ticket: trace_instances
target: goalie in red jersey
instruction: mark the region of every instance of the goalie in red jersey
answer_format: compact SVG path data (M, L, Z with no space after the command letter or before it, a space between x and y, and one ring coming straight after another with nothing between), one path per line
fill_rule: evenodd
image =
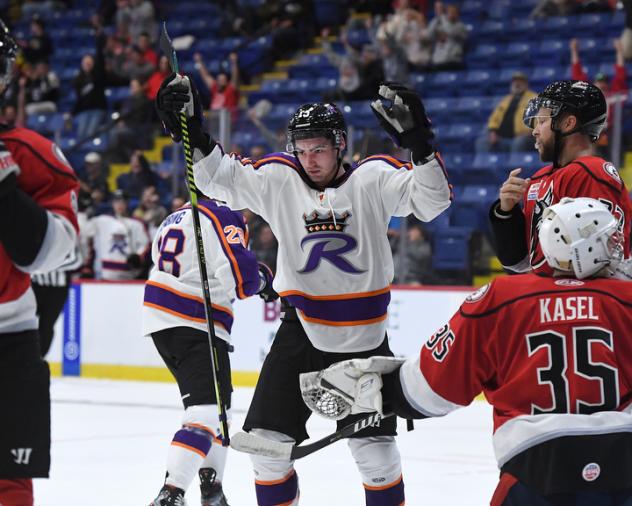
M619 230L625 237L624 250L626 258L630 252L630 224L632 217L632 205L628 191L616 168L612 163L593 155L594 144L600 135L607 121L607 107L604 94L595 86L586 81L555 81L546 87L538 96L530 101L524 113L524 122L532 129L536 147L542 160L551 164L539 170L530 178L524 179L519 176L522 169L514 169L500 189L499 198L490 209L490 218L498 256L503 266L510 271L526 272L532 269L546 269L546 263L538 241L538 232L544 210L565 197L592 197L606 205L618 221Z
M632 344L629 329L632 325L632 282L616 279L617 267L622 257L623 243L616 218L598 200L586 198L566 198L545 210L538 236L547 264L553 271L553 276L532 273L499 277L469 296L452 318L422 345L420 354L404 360L390 357L375 357L341 362L315 374L319 378L302 378L302 384L314 385L312 394L338 397L341 414L389 410L407 419L441 416L471 403L482 390L494 410L493 444L501 478L490 505L495 506L629 506L632 502Z
M32 477L48 477L50 461L50 408L48 364L41 358L35 297L31 285L30 273L62 269L76 261L76 245L78 226L76 214L78 185L77 178L59 148L53 143L31 130L0 123L0 395L2 410L0 420L0 504L15 506L33 506ZM11 81L17 46L4 24L0 20L0 97Z

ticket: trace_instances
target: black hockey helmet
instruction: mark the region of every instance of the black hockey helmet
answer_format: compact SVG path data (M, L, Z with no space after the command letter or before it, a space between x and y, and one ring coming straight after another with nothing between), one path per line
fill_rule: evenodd
M331 139L336 148L341 147L342 139L346 140L347 132L346 123L343 115L336 105L332 103L313 103L300 106L289 121L287 132L287 152L295 152L295 141L301 139L307 139L317 137L325 137Z
M527 127L533 128L533 121L538 115L539 108L547 108L551 111L550 116L557 119L564 111L577 117L579 124L576 130L567 134L574 133L578 131L590 137L592 142L596 141L605 126L607 118L607 107L606 100L601 90L594 85L585 81L569 80L560 80L550 84L536 97L530 100L523 114L523 121ZM552 126L553 131L557 131L554 118Z
M10 33L5 23L0 18L0 84L6 88L11 81L13 74L13 68L18 49L18 45Z

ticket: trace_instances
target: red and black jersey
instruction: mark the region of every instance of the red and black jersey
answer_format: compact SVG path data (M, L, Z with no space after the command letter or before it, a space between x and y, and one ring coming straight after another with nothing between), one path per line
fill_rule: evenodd
M632 337L628 331L632 326L632 283L613 279L580 280L524 274L499 278L469 296L452 319L423 345L419 357L408 360L402 367L400 377L406 397L416 410L428 416L439 416L468 404L482 391L494 410L494 449L500 466L519 454L543 442L567 436L632 432Z
M0 138L11 155L6 155L21 168L17 180L18 188L31 197L36 203L50 212L66 220L78 232L76 209L77 194L79 186L76 176L58 146L35 132L22 128L14 128L0 131ZM16 267L0 243L0 316L11 313L12 319L27 309L24 304L9 306L23 296L30 286L30 275ZM3 305L8 311L2 311ZM6 318L0 318L4 323Z
M630 253L630 229L632 217L632 203L627 189L614 165L601 158L593 156L585 156L577 159L563 167L555 169L550 165L539 170L531 178L531 183L524 197L523 210L525 216L527 248L531 265L534 269L545 269L550 271L540 247L538 233L544 209L559 202L563 197L587 197L597 199L606 205L618 220L620 231L625 235L625 246L624 253L627 258Z

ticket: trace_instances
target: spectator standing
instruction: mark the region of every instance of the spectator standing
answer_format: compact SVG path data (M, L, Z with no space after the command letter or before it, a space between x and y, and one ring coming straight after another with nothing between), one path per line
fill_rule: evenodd
M124 78L129 82L136 79L143 83L152 75L156 68L156 66L145 59L144 52L137 44L127 49L127 58L123 65L122 69Z
M416 222L408 226L407 233L406 254L403 261L406 265L396 265L395 272L404 272L405 276L400 278L396 276L395 282L403 284L412 284L417 285L430 283L432 276L431 262L432 256L432 250L431 245L422 226ZM398 263L400 256L394 253L393 257L396 264Z
M103 164L102 156L96 152L90 152L85 155L83 168L77 170L79 177L82 191L90 195L92 194L94 190L99 190L103 192L106 198L109 196L109 192L107 180L109 170Z
M148 34L152 43L156 41L157 35L154 6L150 0L117 0L117 10L115 16L115 22L118 32L129 36L130 40L137 41L139 36L143 33Z
M72 110L77 125L77 136L81 139L93 136L105 120L108 106L105 94L106 80L104 56L104 49L106 38L102 32L98 31L96 37L96 56L87 54L82 57L80 71L73 81L73 85L77 98Z
M457 70L463 68L463 62L464 48L468 35L467 28L463 22L459 20L459 10L457 6L452 4L445 7L440 0L435 3L435 16L430 23L428 30L433 40L434 45L432 55L432 68L436 70Z
M255 236L253 240L252 248L258 260L267 265L276 273L276 262L278 250L278 243L270 227L267 223L263 222L257 227Z
M109 133L109 151L115 161L123 163L130 159L135 150L148 148L152 143L151 137L153 133L153 107L151 102L146 96L144 88L138 79L132 79L129 85L130 95L125 99L115 106L120 115L120 119Z
M419 70L423 70L428 68L431 62L432 52L432 40L426 17L423 13L411 7L409 0L400 0L394 13L383 23L378 27L378 38L385 38L390 35L399 46L404 49L409 66Z
M609 83L607 74L601 73L596 73L593 84L599 88L604 95L609 106L609 112L605 130L597 142L596 146L602 156L607 156L608 149L610 138L610 128L612 125L612 108L610 105L617 95L627 95L628 89L624 55L623 44L620 39L614 39L613 44L616 54L616 58L613 67L613 76ZM591 81L583 68L580 58L577 39L571 39L569 44L571 57L571 78L576 80L587 81Z
M233 111L237 109L239 100L239 74L238 57L236 53L229 54L230 70L230 76L225 72L220 72L215 79L208 71L204 65L202 56L199 52L194 54L195 67L199 72L211 95L210 110L215 110L226 109Z
M32 18L30 25L30 34L29 39L21 44L24 56L26 62L33 64L40 62L48 62L54 50L52 39L46 31L44 21L40 18L36 16Z
M158 63L158 56L156 52L152 47L152 42L150 37L147 32L143 32L138 36L137 45L142 52L144 60L151 64L155 68Z
M476 152L516 152L530 150L534 144L530 129L524 124L522 119L523 113L529 101L536 96L536 93L529 89L528 77L523 72L517 72L513 74L510 86L510 93L501 100L490 116L487 125L488 131L478 138L476 142Z
M328 40L329 34L329 28L324 28L321 32L322 46L323 52L331 64L337 68L339 72L337 88L333 91L325 93L323 99L326 101L347 101L360 100L364 98L363 93L359 67L360 63L357 52L350 47L345 32L341 31L340 40L344 46L346 51L344 55L339 54L333 50Z
M158 61L158 67L149 78L145 86L145 93L150 100L155 100L160 85L164 79L170 75L171 71L168 58L164 55L161 55Z
M25 64L25 76L19 80L20 86L25 86L25 111L26 115L45 113L58 111L56 102L59 98L59 91L60 83L59 78L55 72L50 69L48 62L41 61L31 66Z
M152 171L150 164L144 155L139 151L135 151L130 158L130 171L119 175L117 179L117 188L122 191L131 198L139 199L145 188L152 186L156 187L158 183L158 175Z

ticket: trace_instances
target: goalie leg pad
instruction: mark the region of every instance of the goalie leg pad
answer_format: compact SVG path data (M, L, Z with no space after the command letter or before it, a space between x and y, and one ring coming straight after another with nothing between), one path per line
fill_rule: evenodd
M394 437L390 436L373 437L349 439L348 444L364 483L367 505L379 506L401 505L404 501L404 487L402 478L401 459Z
M259 506L272 506L282 504L298 504L299 491L298 484L298 478L293 466L293 461L276 459L252 454L251 459L254 469L257 500ZM251 430L252 435L281 442L294 442L293 438L279 432L256 428Z
M167 456L167 478L165 483L186 490L197 474L198 470L212 452L221 447L221 440L217 439L219 420L216 405L205 405L191 406L185 410L182 421L182 428L175 433ZM218 455L218 463L225 461L225 452L220 451L224 456ZM211 444L215 442L213 450L211 452Z

